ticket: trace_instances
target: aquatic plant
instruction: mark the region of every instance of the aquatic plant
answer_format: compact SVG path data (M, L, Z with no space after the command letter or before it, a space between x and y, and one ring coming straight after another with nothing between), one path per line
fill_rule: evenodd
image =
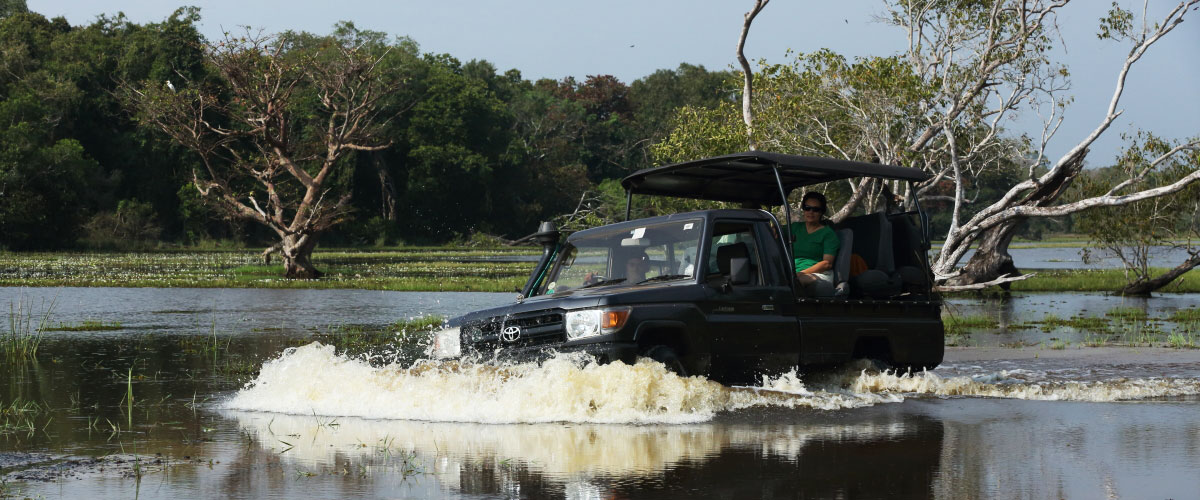
M36 253L0 254L0 286L63 286L293 288L342 289L346 288L415 291L511 291L524 282L533 263L511 260L523 258L531 260L536 250L527 248L486 251L438 248L361 252L329 251L315 253L313 262L328 273L321 280L290 280L278 278L283 270L277 266L264 266L254 251L122 253Z
M430 315L403 319L389 325L374 325L342 324L330 326L313 334L313 339L335 347L337 351L355 357L361 357L378 362L408 364L424 356L424 352L429 340L429 333L444 323L445 317ZM307 344L309 340L298 341L297 345Z
M1130 320L1144 320L1149 317L1146 311L1142 309L1134 307L1118 306L1108 310L1105 314L1107 316Z
M76 324L72 324L60 323L56 326L46 328L46 331L71 331L75 332L82 331L104 331L119 330L123 328L121 323L116 321L112 322L108 322L92 320L86 320Z
M1110 344L1110 339L1109 335L1105 334L1088 333L1083 341L1083 345L1090 347L1102 347Z
M6 404L0 401L0 436L16 434L23 434L32 435L37 429L36 420L49 412L49 408L35 401L17 398Z
M22 296L16 304L10 303L10 308L8 316L8 334L0 338L6 358L11 362L36 359L36 355L44 333L48 325L57 300L57 296L46 305L43 301L43 308L40 314L34 314L32 301L27 302Z
M1200 347L1197 342L1196 335L1192 334L1177 332L1168 336L1166 340L1166 344L1171 347L1179 349L1182 348L1196 348Z
M1168 318L1168 320L1181 323L1190 322L1200 322L1200 307L1190 307L1192 308L1180 309L1173 312Z
M408 291L463 291L510 292L525 282L538 250L530 247L501 248L484 250L458 247L405 247L401 248L361 250L330 249L313 253L314 264L328 273L320 280L280 280L281 266L264 266L256 250L121 252L31 253L0 253L0 286L72 286L238 288L366 289ZM1120 269L1103 270L1046 270L1027 280L1013 283L1013 291L1108 291L1126 282ZM1200 292L1200 270L1194 270L1181 277L1166 292Z
M967 330L980 329L994 329L999 327L999 323L997 319L984 315L961 316L948 314L943 316L943 321L947 335L951 335L966 332Z
M1081 331L1102 332L1108 332L1110 324L1108 319L1098 317L1080 316L1075 316L1068 318L1062 318L1051 312L1046 312L1041 320L1031 321L1027 324L1039 328L1044 332L1049 332L1058 328L1067 327L1076 329Z
M1013 282L1010 289L1015 292L1036 291L1109 291L1117 289L1127 284L1123 269L1066 269L1062 270L1039 270L1037 275L1025 280ZM1161 291L1168 292L1200 292L1200 270L1194 270L1186 273ZM1152 268L1153 273L1162 274L1167 268Z

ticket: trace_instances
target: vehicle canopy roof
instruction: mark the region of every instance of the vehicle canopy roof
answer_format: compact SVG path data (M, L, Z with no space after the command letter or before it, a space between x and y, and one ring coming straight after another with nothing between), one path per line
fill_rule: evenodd
M698 219L704 220L706 224L715 218L727 217L742 219L752 219L771 220L771 215L761 210L735 209L711 209L688 212L669 214L616 223L582 230L573 233L566 239L569 241L581 238L592 237L598 234L617 233L642 227L665 223Z
M921 181L928 178L928 173L916 168L826 158L753 151L708 158L641 170L622 179L621 184L630 194L646 194L771 206L783 204L780 195L780 182L786 196L798 187L857 177L871 177L894 180ZM780 179L777 184L776 171Z

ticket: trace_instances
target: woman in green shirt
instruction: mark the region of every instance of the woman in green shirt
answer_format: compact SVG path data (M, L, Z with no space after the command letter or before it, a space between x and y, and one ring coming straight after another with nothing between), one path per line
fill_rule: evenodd
M832 229L824 224L822 217L828 208L826 198L819 192L808 192L803 196L801 205L803 224L793 223L789 226L794 239L793 252L794 263L797 280L804 288L808 289L819 280L833 283L833 261L840 246L840 241Z

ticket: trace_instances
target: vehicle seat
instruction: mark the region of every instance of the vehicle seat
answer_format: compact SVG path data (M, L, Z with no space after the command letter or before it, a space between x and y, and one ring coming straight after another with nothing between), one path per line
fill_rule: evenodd
M854 238L852 229L842 229L835 231L840 243L838 252L835 256L833 272L833 283L819 281L814 284L812 290L815 297L845 297L849 295L850 289L850 263Z
M903 281L896 273L893 252L892 226L885 213L880 212L846 219L834 227L838 230L849 229L853 231L852 251L864 259L869 269L850 280L854 293L876 298L887 298L901 293Z
M912 219L910 214L896 214L889 218L895 229L893 251L895 258L896 272L902 279L904 290L917 292L928 291L928 274L921 269L928 269L924 254L927 249L924 244L920 231Z
M731 260L734 258L750 258L748 246L744 243L739 242L723 245L716 248L717 256L718 270L723 277L729 277L731 270ZM750 274L751 274L749 286L758 286L759 284L757 267L752 259L750 259Z

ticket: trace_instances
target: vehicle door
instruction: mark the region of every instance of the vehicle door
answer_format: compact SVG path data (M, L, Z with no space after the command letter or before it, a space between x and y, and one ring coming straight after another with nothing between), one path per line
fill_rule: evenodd
M706 299L702 307L708 317L708 325L713 347L714 368L723 361L735 369L751 368L755 375L765 371L777 373L795 367L798 361L799 343L798 325L794 316L784 312L792 293L775 265L766 265L764 246L773 241L766 224L761 221L739 220L715 220L709 239L705 280ZM751 267L751 281L746 284L730 284L728 275L721 273L722 264L717 260L722 253L721 246L743 246ZM734 249L728 253L741 254L741 249Z

